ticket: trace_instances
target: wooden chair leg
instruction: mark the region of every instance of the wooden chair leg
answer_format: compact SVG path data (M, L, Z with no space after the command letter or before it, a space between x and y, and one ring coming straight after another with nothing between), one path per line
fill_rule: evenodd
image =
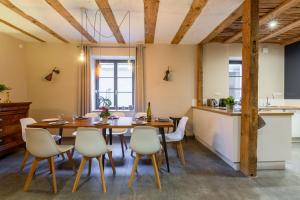
M80 166L77 173L75 181L73 187L72 192L76 192L80 179L82 172L86 163L87 159L86 157L83 157L81 161Z
M57 193L57 185L56 181L55 166L54 157L52 157L50 158L51 162L51 165L52 179L53 192L56 193Z
M48 160L49 170L50 170L50 174L52 174L52 167L51 162L51 158L46 159Z
M185 161L183 148L182 143L182 141L181 141L177 143L177 147L179 154L180 159L182 164L185 165L186 165Z
M21 164L20 171L22 172L23 171L29 156L29 152L26 148L25 150L24 157Z
M125 157L124 148L123 141L124 143L124 136L123 135L119 135L120 139L121 146L122 152L122 157L124 158Z
M89 177L91 175L92 167L92 158L90 158L89 161L88 174Z
M72 166L74 172L76 173L76 166L74 161L72 157L72 152L71 151L67 151L66 153L68 157L68 159Z
M138 162L140 158L140 155L138 154L136 154L136 157L134 161L134 165L133 165L130 178L128 183L128 187L131 188L135 175L136 170L138 165Z
M110 162L113 173L115 176L116 172L115 166L112 156L112 151L108 152L108 155Z
M40 160L41 159L35 158L33 162L29 173L26 179L23 190L25 192L27 191L32 180L32 178L34 174L38 164Z
M157 165L155 157L155 154L152 154L151 157L153 167L156 181L157 185L158 188L161 189L161 184L159 174Z
M102 185L103 192L106 193L106 185L105 180L103 167L102 160L102 156L97 158L99 165L101 177Z

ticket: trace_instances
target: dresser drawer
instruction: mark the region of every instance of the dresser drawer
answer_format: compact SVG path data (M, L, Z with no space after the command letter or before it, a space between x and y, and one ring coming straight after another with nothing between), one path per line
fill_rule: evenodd
M26 113L17 113L19 114L9 115L3 115L1 116L0 114L0 126L3 126L15 124L20 124L20 120L21 118L25 118L26 117Z
M12 124L14 125L10 125L2 126L0 128L0 137L1 137L9 135L17 134L21 135L21 128L20 124Z

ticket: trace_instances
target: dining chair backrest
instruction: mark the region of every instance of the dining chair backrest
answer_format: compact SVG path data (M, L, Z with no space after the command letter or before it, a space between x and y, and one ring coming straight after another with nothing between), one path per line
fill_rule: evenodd
M114 112L112 113L114 116L121 117L125 117L125 113L123 112Z
M154 127L144 126L138 126L133 129L133 131L130 142L130 147L131 147L133 151L137 152L139 154L151 154L155 153L159 151L161 146L160 143L160 141L156 130Z
M60 152L57 147L56 143L50 132L48 130L40 128L27 128L25 129L26 133L26 140L27 138L26 144L26 148L33 156L43 158L50 157L59 154Z
M183 138L185 134L185 130L188 119L189 118L185 116L181 118L179 122L178 127L176 129L175 134L176 134L180 135L181 139Z
M135 118L137 118L146 117L147 115L147 113L145 112L138 112L135 114Z
M102 134L99 130L100 129L92 128L78 128L77 131L77 135L75 141L75 149L80 153L85 156L92 157L96 157L101 155L107 152L108 149L104 138Z
M99 114L95 112L91 112L93 113L87 113L86 112L85 117L91 118L95 117L99 117Z
M32 118L23 118L21 119L20 120L22 132L22 138L25 143L26 141L26 134L25 130L27 127L27 125L32 124L37 122Z

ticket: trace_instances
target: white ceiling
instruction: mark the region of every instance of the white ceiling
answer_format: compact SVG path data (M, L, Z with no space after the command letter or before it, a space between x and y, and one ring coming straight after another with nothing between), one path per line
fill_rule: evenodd
M243 0L208 0L207 4L200 15L181 41L181 44L197 44L203 39L236 8L241 4ZM79 42L81 37L78 31L74 28L51 7L43 0L11 0L14 4L28 14L45 24L64 38L71 42ZM155 43L170 43L180 26L190 7L192 0L160 0L159 10L157 20L155 38ZM143 0L108 0L118 23L120 23L128 10L130 10L131 16L131 43L144 43L144 11ZM59 40L7 8L0 3L0 18L5 20L14 25L48 42L60 42ZM63 6L80 22L81 18L80 7L88 8L88 15L90 20L94 23L94 17L97 10L97 6L94 0L60 0ZM1 23L0 24L0 31L22 40L32 42L39 42ZM126 18L120 29L125 40L128 41L128 18ZM107 36L113 36L103 17L102 20L101 33ZM117 43L114 37L106 38L102 37L100 41L110 43ZM87 28L89 33L93 36L93 28L88 24ZM99 16L95 24L99 31ZM95 39L98 40L98 34L96 34ZM85 17L83 21L85 22Z

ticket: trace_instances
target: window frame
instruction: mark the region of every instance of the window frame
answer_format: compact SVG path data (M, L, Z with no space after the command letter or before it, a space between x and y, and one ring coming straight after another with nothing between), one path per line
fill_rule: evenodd
M131 76L132 82L132 92L119 92L118 89L118 79L121 78L131 78L129 77L118 77L118 63L128 63L128 60L120 59L122 60L114 59L96 59L95 61L95 65L96 67L99 63L113 63L114 67L114 77L103 77L101 78L113 78L114 80L114 89L112 93L113 93L114 105L113 104L110 108L110 110L114 110L116 111L121 110L125 110L123 109L130 111L134 110L135 105L134 92L134 88L135 82L134 71L135 61L136 60L132 59L130 61L132 64L132 78ZM123 93L125 94L132 93L132 108L128 107L118 107L118 95L119 93ZM98 99L100 95L99 80L101 77L101 75L99 78L97 75L96 69L94 74L95 78L95 92L96 90L95 99L95 109L96 111L99 110L99 107L97 99Z
M229 59L228 71L228 75L229 79L232 78L241 78L242 80L242 71L243 69L242 60L239 60ZM241 67L241 75L230 75L229 66L230 65L235 65L233 64L240 65ZM236 90L240 91L241 95L242 93L242 83L240 88L238 87L230 87L230 83L229 86L229 95L231 90ZM236 98L235 96L234 98ZM242 95L241 96L242 98Z

